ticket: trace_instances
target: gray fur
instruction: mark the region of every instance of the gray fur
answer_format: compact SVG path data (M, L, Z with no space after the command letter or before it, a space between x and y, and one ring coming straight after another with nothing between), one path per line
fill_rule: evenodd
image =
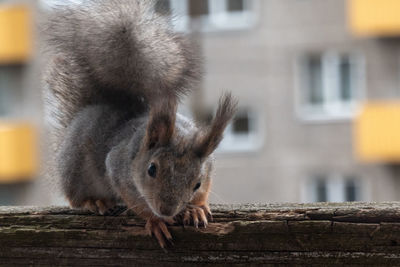
M61 177L64 193L73 207L93 206L98 200L108 206L121 200L138 213L147 213L143 218L174 216L193 200L200 199L199 205L205 205L208 196L212 166L212 153L222 138L223 131L234 112L235 104L230 95L226 95L220 102L217 114L210 127L200 130L188 119L175 113L179 96L194 86L199 76L198 59L187 40L172 31L169 19L153 12L153 1L125 0L89 0L83 5L63 7L52 12L44 25L47 61L47 66L44 77L49 115L53 121L56 137L56 168ZM150 164L157 165L157 175L153 178L147 171Z
M174 138L168 146L147 150L142 148L146 134L146 128L149 122L149 116L147 112L136 117L130 118L120 110L104 105L92 105L79 112L69 127L57 157L58 169L62 178L63 189L72 206L79 207L88 199L94 199L121 200L121 192L125 190L135 202L127 205L136 205L140 203L156 214L160 214L159 205L174 209L170 212L175 214L183 208L193 197L193 181L209 179L211 158L202 159L191 153L190 148L198 130L194 124L182 115L177 116ZM155 192L154 186L148 186L148 181L155 182L146 174L148 166L159 154L168 163L163 167L169 174L159 178L159 191ZM191 157L180 164L176 160L185 157ZM177 150L181 147L183 142L187 146Z
M106 169L104 164L105 159L113 144L112 133L115 129L119 127L120 115L111 109L104 106L97 105L87 107L77 114L69 127L57 156L57 160L58 170L61 176L63 189L70 202L74 206L78 206L88 199L102 199L117 198L118 194L114 193L110 184L105 178Z
M184 208L198 194L204 194L205 190L209 190L210 176L212 168L212 150L215 149L222 137L223 128L232 117L234 110L234 105L231 96L227 95L221 100L215 119L209 129L219 128L216 132L206 131L205 135L188 119L181 115L176 115L174 105L165 101L145 112L134 114L119 107L104 104L88 106L78 113L68 128L57 158L58 168L62 178L63 189L72 206L81 208L87 200L102 200L114 202L122 199L131 209L140 205L140 211L151 212L161 217L175 215ZM148 173L148 167L154 163L157 167L157 176L151 177ZM193 189L197 182L205 185L198 190ZM205 147L200 150L208 151L207 154L198 153L199 147ZM152 131L161 138L148 139L153 135ZM165 126L165 122L172 123ZM172 130L165 130L166 126ZM221 124L217 128L216 123Z

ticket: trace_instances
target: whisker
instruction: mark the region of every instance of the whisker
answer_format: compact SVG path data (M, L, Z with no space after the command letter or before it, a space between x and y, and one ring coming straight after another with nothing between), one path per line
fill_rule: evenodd
M214 191L210 190L211 195L212 194L221 201L222 201L222 204L227 204L227 202L221 197L216 193Z

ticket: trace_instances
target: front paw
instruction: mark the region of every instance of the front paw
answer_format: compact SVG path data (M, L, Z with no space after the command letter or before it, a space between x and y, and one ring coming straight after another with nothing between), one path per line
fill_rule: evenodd
M83 208L88 210L92 212L97 214L104 215L108 213L110 211L116 206L116 202L109 200L96 200L90 199L83 202Z
M153 218L148 219L146 223L145 228L150 236L153 235L155 236L159 244L163 249L165 248L167 244L169 245L173 245L172 238L172 237L165 223L162 219L155 217L151 217Z
M212 215L210 209L208 205L199 206L193 205L187 205L186 209L184 209L180 214L176 215L178 216L174 219L184 225L192 225L196 227L198 229L199 225L204 227L205 229L207 226L210 219L212 222Z

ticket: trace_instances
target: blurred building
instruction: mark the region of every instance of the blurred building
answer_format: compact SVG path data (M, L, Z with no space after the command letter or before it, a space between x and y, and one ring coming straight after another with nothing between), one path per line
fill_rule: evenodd
M175 24L177 29L198 32L205 58L205 79L203 83L203 94L195 99L212 108L223 91L231 91L240 99L240 110L235 121L228 130L217 155L217 167L212 196L213 202L272 202L348 201L363 200L367 201L400 200L400 167L400 113L400 72L400 1L392 0L306 0L223 0L219 1L203 0L171 0L163 3L178 14Z
M234 122L229 127L217 154L216 171L211 201L221 203L256 202L369 201L400 200L400 15L400 1L394 0L159 0L157 10L175 15L174 24L177 30L191 32L199 43L205 57L205 78L191 103L196 117L205 120L210 117L222 92L231 91L239 98L240 106ZM10 1L1 1L0 10L0 204L30 204L24 200L34 189L33 182L37 176L38 162L36 150L38 106L38 95L32 78L33 52L31 24L32 1ZM43 6L83 1L42 0ZM208 108L205 112L199 111L204 105ZM39 190L43 196L47 193Z
M27 199L33 188L33 181L36 177L38 172L38 125L40 110L39 105L41 97L37 94L35 79L32 79L33 51L33 6L29 1L1 1L0 6L0 205L27 204Z

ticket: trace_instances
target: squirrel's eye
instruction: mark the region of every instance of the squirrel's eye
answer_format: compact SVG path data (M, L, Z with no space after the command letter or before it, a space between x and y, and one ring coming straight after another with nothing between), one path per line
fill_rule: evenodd
M201 184L199 181L195 186L193 190L194 191L198 190L200 188Z
M154 178L155 178L157 169L155 164L153 163L152 162L149 166L147 171L149 176L153 177Z

